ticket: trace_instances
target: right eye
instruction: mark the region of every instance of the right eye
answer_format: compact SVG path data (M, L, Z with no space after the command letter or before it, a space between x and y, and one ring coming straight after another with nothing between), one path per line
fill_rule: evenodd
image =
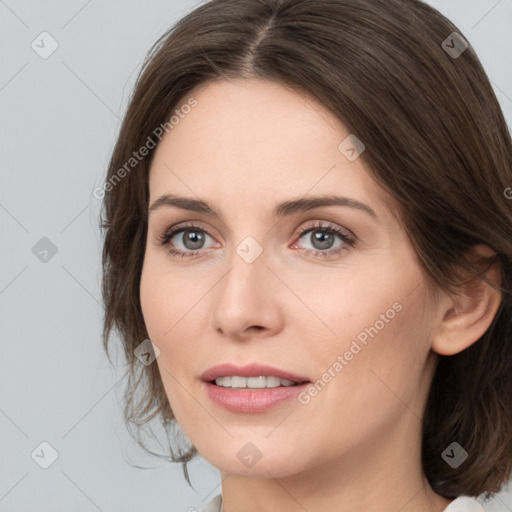
M197 256L199 251L204 248L206 238L213 238L202 228L194 224L186 223L174 226L166 231L164 234L159 237L159 245L164 246L169 246L167 249L170 254L174 256L189 257L193 257Z

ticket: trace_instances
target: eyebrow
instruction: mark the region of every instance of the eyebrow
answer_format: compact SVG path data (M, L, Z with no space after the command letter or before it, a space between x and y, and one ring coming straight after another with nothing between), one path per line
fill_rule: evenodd
M319 207L340 206L353 208L366 213L376 219L378 218L373 209L367 205L354 199L346 197L334 195L327 195L323 196L318 196L288 200L278 204L274 208L272 213L274 217L284 217L308 211ZM202 213L215 218L222 219L222 215L214 208L206 202L198 199L183 197L171 194L166 194L161 196L153 202L149 208L149 212L155 211L163 207L175 207L186 210Z

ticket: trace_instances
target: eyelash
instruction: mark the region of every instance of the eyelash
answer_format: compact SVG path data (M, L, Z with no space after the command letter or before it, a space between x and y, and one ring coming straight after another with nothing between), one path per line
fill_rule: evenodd
M330 249L323 251L307 249L306 252L310 253L314 253L314 256L327 257L335 256L355 245L355 239L333 226L323 224L319 221L317 224L301 229L297 235L297 240L309 233L315 231L321 231L336 235L346 244L334 249ZM157 245L162 246L169 245L170 240L177 234L182 232L191 231L201 232L213 238L205 229L191 223L184 223L170 229L158 237ZM191 251L183 251L168 247L167 250L172 256L180 256L184 258L193 258L198 256L201 250Z

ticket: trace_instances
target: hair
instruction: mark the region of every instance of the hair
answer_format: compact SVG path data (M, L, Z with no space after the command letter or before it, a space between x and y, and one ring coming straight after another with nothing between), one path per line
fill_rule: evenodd
M139 289L147 233L149 172L154 151L136 163L136 169L119 180L120 170L149 139L196 86L210 81L254 78L272 81L318 100L367 146L360 157L375 181L392 195L398 206L395 214L413 245L428 284L457 295L469 281L482 280L501 293L501 302L489 328L479 340L455 356L439 356L423 416L422 467L433 490L446 498L495 494L508 479L512 461L512 212L504 191L512 184L512 144L509 130L486 73L470 45L457 59L445 51L443 43L457 28L439 12L418 0L212 0L197 7L161 36L150 49L141 68L110 159L100 224L104 231L102 293L105 306L103 344L108 356L109 338L113 329L119 333L128 367L128 382L124 397L125 425L145 426L153 417L159 419L171 439L178 429L156 364L140 365L133 351L148 336L141 309ZM457 469L443 461L442 452L456 440L470 455ZM182 463L188 483L187 464L197 452L193 446L170 449L169 460ZM485 244L496 254L478 266L468 255L476 244ZM491 283L483 273L493 263L499 266L501 283Z

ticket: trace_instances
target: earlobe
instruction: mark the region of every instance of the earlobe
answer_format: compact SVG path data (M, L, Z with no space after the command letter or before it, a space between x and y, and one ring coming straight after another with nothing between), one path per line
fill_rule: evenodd
M446 303L444 315L432 339L432 350L441 355L453 355L464 350L481 338L492 323L499 308L502 298L501 292L492 287L482 278L476 278L462 286L459 293L451 297ZM501 282L499 265L494 261L487 269L484 274L494 286L499 287ZM473 247L478 256L473 263L478 265L482 259L487 259L496 254L484 244Z

